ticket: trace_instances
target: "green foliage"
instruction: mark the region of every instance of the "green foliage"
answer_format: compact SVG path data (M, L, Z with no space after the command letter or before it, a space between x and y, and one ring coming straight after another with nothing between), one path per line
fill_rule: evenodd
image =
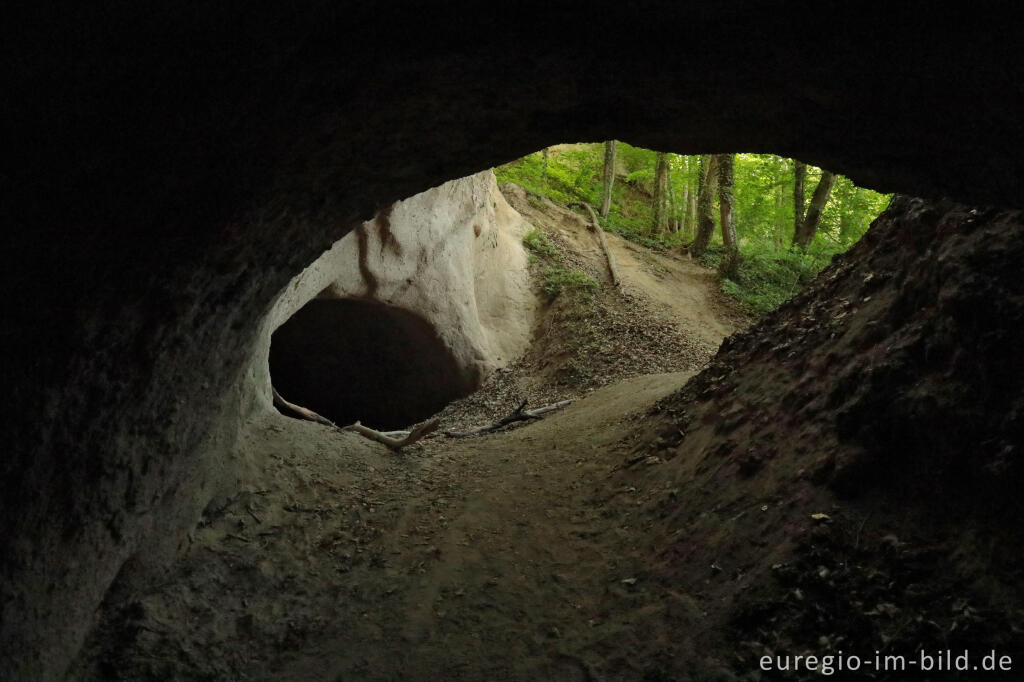
M523 237L524 246L531 252L531 262L544 262L546 266L541 276L541 289L548 297L553 299L565 291L573 292L574 303L579 304L589 299L600 284L592 277L580 271L567 270L554 264L562 261L562 256L554 242L538 228L533 227Z
M673 246L679 245L682 241L682 236L677 233L670 233L662 235L650 235L650 220L625 220L621 218L617 220L611 216L607 218L599 218L599 222L605 231L617 234L629 240L653 250L664 251Z
M885 207L890 197L854 185L848 178L838 176L815 239L805 256L789 252L793 233L793 160L766 154L735 154L735 216L742 264L737 282L725 283L722 287L754 312L766 312L793 295L836 254L846 250L862 236L872 219ZM659 234L652 233L652 197L657 152L620 141L617 148L616 180L613 186L611 215L600 219L602 228L651 249L663 251L693 240L692 230ZM500 182L512 181L535 193L564 204L580 201L598 205L602 193L603 143L562 145L550 149L547 176L542 178L542 158L539 152L494 169ZM700 157L669 154L670 220L684 222L687 194L696 195ZM822 174L819 168L808 166L804 202L806 206ZM721 243L720 230L716 229L706 265L717 267ZM718 222L718 207L713 211ZM527 245L535 255L539 251Z
M627 176L637 171L650 169L653 178L654 167L656 160L656 152L652 150L639 147L635 147L623 141L619 141L617 148L617 164L620 170L623 170Z
M571 291L581 297L589 297L596 291L599 286L598 282L592 277L580 271L572 271L550 265L544 271L541 282L542 291L553 299L564 291Z
M541 153L537 152L498 167L494 169L498 183L513 182L530 191L561 203L580 201L594 203L600 195L600 176L603 166L603 144L579 144L550 150L547 174L543 175L543 162Z
M533 227L523 236L523 243L526 248L538 257L543 258L558 259L560 255L556 246L546 235L537 228Z
M641 169L628 174L624 180L624 182L640 187L647 193L653 193L655 177L655 173L654 169Z
M831 254L823 250L810 251L806 254L790 251L776 252L772 249L747 248L742 254L738 275L736 281L723 279L721 285L723 291L741 303L749 312L759 315L769 312L796 294L818 274L831 261ZM701 264L710 268L717 268L723 255L723 247L714 244L700 259Z
M773 244L776 251L788 250L794 229L792 160L771 155L755 154L737 154L735 163L736 183L734 191L736 198L736 220L741 240ZM835 185L824 211L821 224L815 238L822 248L833 253L846 250L862 236L870 223L887 205L889 197L857 186L844 176L837 176ZM821 168L808 166L804 202L808 204L821 176Z

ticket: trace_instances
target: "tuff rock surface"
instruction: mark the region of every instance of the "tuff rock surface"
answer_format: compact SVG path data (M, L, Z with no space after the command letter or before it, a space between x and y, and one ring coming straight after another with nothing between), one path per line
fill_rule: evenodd
M254 387L266 405L271 378L281 394L342 424L361 419L364 424L387 428L403 428L440 410L447 402L472 392L495 370L521 355L530 340L537 303L530 284L522 238L529 226L497 190L493 172L485 171L467 178L455 180L394 204L341 239L296 278L284 290L263 324L264 334L251 371Z

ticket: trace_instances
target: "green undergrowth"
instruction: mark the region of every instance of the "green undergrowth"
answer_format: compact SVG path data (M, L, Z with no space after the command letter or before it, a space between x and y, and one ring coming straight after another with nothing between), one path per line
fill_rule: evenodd
M523 244L531 253L530 258L531 262L536 262L541 259L560 260L560 254L552 241L542 232L538 228L533 227L523 236Z
M646 225L649 220L626 220L610 216L605 218L599 217L600 226L607 232L617 234L628 240L655 251L664 252L685 242L682 233L672 233L661 235L653 235L646 234Z
M508 182L512 182L535 194L543 196L560 203L566 204L576 201L591 201L589 189L585 189L587 171L579 172L573 171L566 163L549 161L546 176L543 169L543 160L538 152L501 166L494 169L498 185Z
M541 281L541 290L551 298L558 296L564 291L570 291L575 297L590 298L600 285L593 277L580 271L567 270L560 267L548 266L543 273Z
M494 169L498 185L509 181L528 190L528 199L536 208L541 209L540 200L530 194L565 205L575 202L584 202L596 207L601 201L601 173L604 159L599 155L603 145L578 145L551 153L545 174L542 155L538 153L531 154ZM652 217L650 187L654 172L646 173L641 170L613 184L612 200L610 216L598 218L602 228L648 248L664 251L683 242L679 233L658 235L649 233ZM637 156L648 151L620 143L620 154Z
M539 282L539 287L551 305L551 314L556 326L561 330L558 335L568 358L558 371L565 380L572 382L584 381L587 377L587 356L597 345L597 335L591 323L595 312L595 294L600 288L598 281L585 272L567 267L563 255L550 237L534 226L523 236L523 244L530 253L531 269Z
M600 284L592 277L584 272L563 267L563 256L553 241L538 228L533 227L523 236L523 243L530 253L530 264L539 264L542 268L540 274L540 287L549 299L554 299L564 292L570 292L575 298L589 299L598 288Z
M784 251L780 252L764 249L748 249L742 252L737 280L723 279L721 283L722 291L739 302L749 312L759 315L768 313L799 292L830 262L833 253L825 251L812 251L806 254ZM713 245L698 261L706 267L718 269L724 250L720 245Z

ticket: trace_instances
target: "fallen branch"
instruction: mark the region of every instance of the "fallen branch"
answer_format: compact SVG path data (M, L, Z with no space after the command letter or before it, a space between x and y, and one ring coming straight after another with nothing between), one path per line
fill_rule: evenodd
M408 432L380 432L362 425L358 421L351 425L342 428L342 430L353 431L367 438L383 444L389 448L396 451L413 443L436 430L439 426L439 420L433 420L417 426ZM404 437L396 438L390 434L404 433Z
M467 437L495 431L515 422L539 418L543 415L563 408L571 404L572 400L565 400L533 410L524 410L528 401L524 400L514 411L505 417L489 425L483 426L463 432L445 431L446 436L457 438Z
M326 426L337 427L335 423L313 411L290 402L284 399L272 385L273 402L275 406L282 410L290 413L299 418L315 422Z
M438 420L425 423L409 431L398 431L380 432L362 425L358 421L354 424L344 427L338 427L335 423L313 411L285 400L272 385L273 401L275 406L293 416L345 431L354 431L370 439L383 444L393 450L399 450L403 447L413 443L436 430L439 426Z
M587 210L591 216L592 224L587 228L596 233L598 240L606 258L613 286L619 286L620 280L614 256L609 249L603 230L600 225L596 214L590 205L582 202L574 202L569 206L581 206Z

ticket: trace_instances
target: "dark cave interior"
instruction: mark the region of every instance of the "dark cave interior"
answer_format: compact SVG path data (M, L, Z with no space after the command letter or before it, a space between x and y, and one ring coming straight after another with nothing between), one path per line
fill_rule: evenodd
M469 393L474 387L467 385L454 359L429 323L417 315L399 308L356 299L332 299L319 298L309 302L273 333L270 354L270 371L274 386L290 401L311 409L342 426L356 421L383 430L401 429L431 416L449 402Z
M968 209L928 203L945 197L979 206L1024 207L1024 132L1019 123L1024 67L1013 9L890 7L880 19L852 6L794 17L770 3L704 7L661 3L595 18L592 32L615 34L618 49L605 51L588 33L565 31L574 14L553 5L540 14L463 12L457 3L420 17L394 8L314 5L265 13L206 7L78 7L54 17L44 5L32 9L8 47L9 146L4 161L4 287L3 434L8 455L0 464L0 679L62 679L90 630L106 591L122 571L152 572L177 553L211 497L233 491L238 477L223 462L248 404L237 390L257 339L257 325L287 282L339 237L392 201L563 140L624 138L646 147L689 154L733 150L774 152L846 174L864 186L924 197L892 220L920 227L887 239L897 276L913 280L917 258L934 256L928 241L982 230L992 246L978 253L999 261L1017 247L1018 213L979 209L988 219L971 223ZM982 489L988 472L1016 471L1021 432L1020 405L990 398L1021 395L1022 368L1016 356L967 357L951 330L962 324L992 349L1019 341L1019 299L992 300L943 289L943 267L935 267L894 304L890 323L903 311L924 310L942 342L937 354L917 345L887 367L908 392L945 358L963 386L943 394L943 405L920 400L904 418L873 427L866 422L903 394L835 395L836 404L854 403L818 428L843 440L862 434L871 457L823 464L855 489L862 462L886 466L870 443L918 442L909 431L953 411L975 427L994 425L993 450L974 471ZM979 292L1014 292L1018 275L1003 268L988 273L984 259L956 262ZM779 364L777 381L789 388L836 370L836 365ZM424 340L431 335L398 315L362 316L364 323ZM927 448L914 448L904 467L926 467ZM443 374L444 358L438 356L430 371ZM739 367L718 370L743 381ZM982 408L963 405L980 394Z

